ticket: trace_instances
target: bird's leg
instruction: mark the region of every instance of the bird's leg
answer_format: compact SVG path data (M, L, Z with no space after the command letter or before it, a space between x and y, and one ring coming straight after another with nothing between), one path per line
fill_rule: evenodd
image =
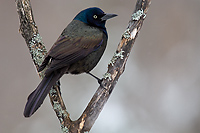
M102 79L100 79L96 76L89 72L85 72L95 78L102 87Z

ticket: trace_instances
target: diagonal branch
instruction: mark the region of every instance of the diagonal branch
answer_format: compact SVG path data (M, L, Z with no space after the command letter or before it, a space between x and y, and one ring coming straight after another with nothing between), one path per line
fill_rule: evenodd
M35 22L34 19L31 6L30 0L16 0L17 11L19 16L20 24L20 28L19 30L20 32L24 38L27 45L33 61L36 67L37 71L39 66L40 66L44 59L47 52L43 42L42 43L42 38L39 33ZM66 110L66 109L65 105L61 96L60 89L60 85L58 80L57 85L53 86L51 90L50 91L49 96L54 110L62 126L61 126L63 131L65 131L64 123L71 122L70 117L69 119L69 114ZM39 73L39 75L42 79L43 77L46 69Z
M99 86L98 90L95 93L85 110L82 115L78 120L79 122L77 123L84 123L84 127L83 127L82 131L89 131L100 113L108 99L116 84L119 78L124 71L125 69L126 62L129 56L132 47L139 32L141 28L150 4L150 0L138 0L136 4L135 10L132 15L127 28L122 36L121 40L113 57L108 65L108 69L104 76L102 84L103 84L103 87Z
M79 119L75 121L71 121L69 114L66 110L60 91L60 85L58 80L57 84L50 90L49 96L54 110L61 124L62 132L69 133L80 133L89 132L95 121L103 108L115 86L119 78L125 69L126 62L128 58L136 38L142 26L144 20L146 16L151 0L137 0L136 6L134 11L132 15L127 28L123 34L121 40L113 57L108 65L108 69L104 76L101 87L100 85L88 105ZM17 10L19 16L20 24L20 32L24 38L29 49L31 56L36 68L41 64L47 52L43 42L39 33L33 17L31 5L29 0L16 0ZM44 77L44 71L38 74L41 78Z

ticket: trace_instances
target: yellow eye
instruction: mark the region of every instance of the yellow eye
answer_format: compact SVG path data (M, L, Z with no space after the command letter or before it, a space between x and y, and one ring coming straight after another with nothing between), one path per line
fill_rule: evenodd
M97 15L94 15L93 18L96 19L97 19Z

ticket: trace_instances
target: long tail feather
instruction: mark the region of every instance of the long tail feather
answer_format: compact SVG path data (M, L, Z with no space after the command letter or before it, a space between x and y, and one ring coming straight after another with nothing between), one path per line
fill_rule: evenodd
M46 75L42 80L38 86L28 97L26 105L24 111L24 116L26 117L30 117L41 105L49 92L51 88L61 76L59 75L61 74L55 74L54 73L50 74L47 78Z

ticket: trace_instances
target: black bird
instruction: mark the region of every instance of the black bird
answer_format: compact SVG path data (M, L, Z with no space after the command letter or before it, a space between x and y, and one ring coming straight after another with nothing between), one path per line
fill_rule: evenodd
M93 8L88 8L78 13L75 17L63 31L55 43L47 54L43 62L38 71L41 71L49 64L48 68L45 72L45 76L42 80L38 86L29 96L24 111L24 117L30 117L40 106L49 92L51 87L65 74L71 73L72 74L79 74L85 72L91 75L99 80L99 79L90 73L89 72L96 66L105 50L107 43L108 36L105 25L106 21L111 18L117 16L116 14L108 14L104 13L101 9L96 7L91 7Z

